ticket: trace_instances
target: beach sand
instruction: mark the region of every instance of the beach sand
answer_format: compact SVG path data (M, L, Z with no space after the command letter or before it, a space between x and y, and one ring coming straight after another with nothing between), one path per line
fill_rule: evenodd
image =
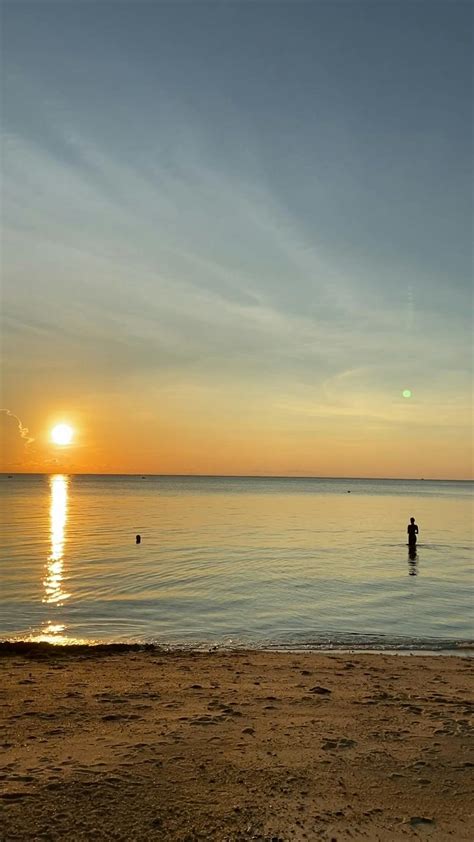
M474 661L458 657L258 652L253 651L192 653L129 649L69 650L0 645L1 693L1 840L300 840L471 840L474 829L469 809L474 767L469 723Z

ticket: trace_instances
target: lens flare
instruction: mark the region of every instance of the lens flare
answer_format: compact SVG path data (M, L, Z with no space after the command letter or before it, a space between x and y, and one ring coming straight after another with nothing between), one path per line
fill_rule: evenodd
M407 399L408 399L412 397L412 391L409 389L405 389L404 391L403 389L402 396Z

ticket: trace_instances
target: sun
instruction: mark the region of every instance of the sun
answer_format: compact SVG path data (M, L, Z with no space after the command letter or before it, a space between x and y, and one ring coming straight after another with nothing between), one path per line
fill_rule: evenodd
M51 431L51 439L54 444L63 446L65 445L69 445L72 441L74 434L73 428L66 424L61 423L55 426Z

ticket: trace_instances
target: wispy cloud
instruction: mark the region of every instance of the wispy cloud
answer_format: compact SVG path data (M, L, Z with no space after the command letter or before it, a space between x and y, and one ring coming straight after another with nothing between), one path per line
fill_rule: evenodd
M34 442L34 438L29 435L29 431L27 427L25 427L19 417L10 410L5 408L0 408L0 412L5 414L10 417L16 420L21 439L24 439L27 445Z

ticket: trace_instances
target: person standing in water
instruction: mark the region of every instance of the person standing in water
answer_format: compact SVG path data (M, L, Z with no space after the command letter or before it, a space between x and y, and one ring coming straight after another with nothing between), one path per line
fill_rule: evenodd
M408 539L408 543L409 547L414 548L416 545L417 539L416 535L420 532L418 526L415 522L415 518L411 516L410 522L407 528Z

